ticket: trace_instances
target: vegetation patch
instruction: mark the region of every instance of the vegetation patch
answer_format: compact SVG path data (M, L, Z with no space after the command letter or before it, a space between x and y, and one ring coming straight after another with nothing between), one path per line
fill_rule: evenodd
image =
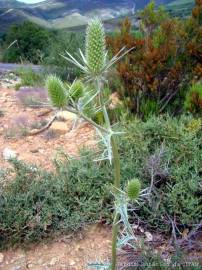
M137 178L141 180L142 188L151 188L151 193L148 199L141 202L138 210L131 214L131 222L140 221L151 229L167 232L171 232L172 226L171 220L175 221L177 226L181 232L185 228L190 228L201 221L202 206L201 195L201 169L202 159L201 155L202 139L201 121L183 115L180 119L167 117L153 117L145 122L137 120L122 124L127 133L120 140L121 163L122 167L121 176L122 184L124 189L130 179ZM0 197L0 238L1 248L11 244L36 241L49 236L54 232L62 233L80 228L86 224L104 220L112 222L112 200L111 191L112 176L111 167L105 162L94 162L95 153L83 151L79 160L70 160L67 156L64 162L56 162L56 173L50 173L25 164L19 161L12 161L15 177L11 182L6 181L10 175L2 171L0 175L1 188Z

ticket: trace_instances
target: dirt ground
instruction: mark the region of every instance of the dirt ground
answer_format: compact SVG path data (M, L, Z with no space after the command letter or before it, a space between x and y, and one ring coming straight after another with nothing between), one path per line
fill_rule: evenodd
M91 225L81 232L74 236L68 236L60 237L57 239L48 243L39 244L30 246L30 248L13 250L13 249L0 253L0 261L2 257L3 258L0 264L0 269L5 270L81 270L88 269L87 267L88 263L98 262L102 261L106 261L110 254L111 238L111 232L109 228L101 225Z
M71 120L65 122L59 122L53 123L55 130L49 129L37 135L30 136L19 134L23 132L19 125L29 124L29 129L36 130L35 126L39 125L39 123L48 122L53 116L54 112L49 112L48 108L31 108L22 106L15 98L16 90L5 88L0 90L0 108L1 112L0 121L0 159L1 167L8 167L9 164L2 155L5 148L8 148L15 152L18 158L22 160L49 170L53 169L53 160L56 156L58 150L64 151L71 156L77 156L79 148L86 146L91 147L95 146L94 132L93 128L86 123L79 124L76 129L72 129L73 124Z

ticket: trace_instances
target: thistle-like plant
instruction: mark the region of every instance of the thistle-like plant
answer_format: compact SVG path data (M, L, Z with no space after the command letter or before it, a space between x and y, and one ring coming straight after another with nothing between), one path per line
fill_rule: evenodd
M129 51L123 48L109 61L105 44L105 34L102 22L98 19L92 19L88 25L86 35L86 45L85 56L80 49L80 60L75 59L70 53L66 52L66 55L61 56L78 67L82 70L85 76L85 85L90 82L92 87L84 87L82 81L76 81L71 85L64 85L59 79L54 76L47 77L47 85L49 96L54 107L61 108L74 113L94 126L104 146L104 150L99 159L101 160L108 159L110 163L112 163L114 167L114 184L113 193L115 196L119 193L120 185L120 165L118 149L116 141L116 135L123 133L121 132L114 131L109 118L107 110L107 106L108 102L103 92L106 75L111 66L117 62L121 58ZM116 258L118 227L120 213L116 211L116 206L115 210L113 226L112 247L112 260L110 269L115 270L117 265ZM102 113L104 121L104 125L97 124L93 119L93 115L97 113Z

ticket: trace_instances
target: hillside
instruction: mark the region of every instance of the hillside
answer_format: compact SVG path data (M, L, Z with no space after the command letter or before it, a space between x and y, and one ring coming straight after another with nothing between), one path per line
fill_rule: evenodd
M79 0L75 2L74 0L49 0L36 4L29 5L15 0L0 0L0 23L1 27L0 32L3 32L7 30L9 26L15 23L20 23L26 20L30 20L38 24L49 28L60 29L66 28L79 27L86 24L89 19L96 16L100 17L103 21L116 19L123 16L132 14L136 11L143 8L150 1L148 0L99 0ZM195 0L157 0L156 3L166 5L171 12L175 14L177 9L177 15L182 9L182 16L184 9L186 9L186 13L190 10Z

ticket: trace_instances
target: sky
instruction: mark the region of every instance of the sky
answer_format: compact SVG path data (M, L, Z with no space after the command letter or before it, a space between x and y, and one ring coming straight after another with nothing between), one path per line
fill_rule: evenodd
M44 1L45 0L17 0L17 1L26 3L31 4L32 3L36 3Z

